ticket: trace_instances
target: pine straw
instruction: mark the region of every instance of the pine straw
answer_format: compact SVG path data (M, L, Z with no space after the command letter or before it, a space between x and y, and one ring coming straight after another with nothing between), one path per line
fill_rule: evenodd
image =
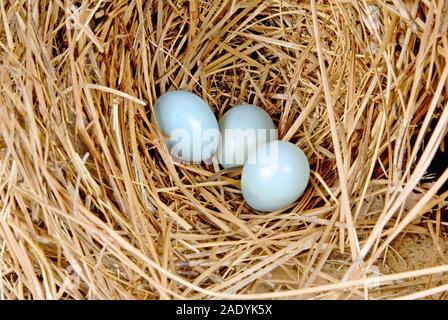
M307 298L312 299L447 298L448 259L438 247L445 236L443 210L447 205L447 193L436 192L448 178L447 169L431 184L422 179L436 151L442 147L448 121L448 10L446 1L347 1L303 2L278 0L150 1L81 1L77 10L70 0L42 1L0 0L0 153L0 297L4 299L106 299ZM310 159L312 174L308 189L298 202L283 210L261 215L246 207L239 188L240 170L221 170L216 166L174 164L149 119L157 96L176 87L192 90L207 100L218 117L237 103L250 102L265 108L277 122L282 139L298 144ZM396 272L384 267L392 243L407 233L431 237L430 255L434 257L430 266ZM276 272L283 273L283 281L273 280ZM387 275L371 270L391 270Z

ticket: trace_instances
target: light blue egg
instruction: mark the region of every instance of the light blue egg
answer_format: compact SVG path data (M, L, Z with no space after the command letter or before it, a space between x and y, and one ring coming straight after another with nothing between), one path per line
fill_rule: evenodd
M227 111L219 121L219 125L222 139L217 151L217 157L220 164L226 169L243 165L249 154L259 145L277 139L277 131L272 119L266 111L257 106L249 104L242 104L234 107Z
M190 92L181 90L164 93L157 101L155 105L155 120L160 129L168 138L167 145L173 158L180 161L197 163L209 160L215 153L219 143L219 129L217 119L208 104L200 97Z
M304 191L309 181L310 169L308 159L302 150L295 145L291 143L283 141L272 141L259 146L250 154L243 167L241 185L243 196L249 206L259 211L267 212L281 209L291 204L297 200Z

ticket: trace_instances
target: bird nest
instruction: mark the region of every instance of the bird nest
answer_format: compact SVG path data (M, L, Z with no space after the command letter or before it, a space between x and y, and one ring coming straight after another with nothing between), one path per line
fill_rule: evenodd
M431 162L443 153L448 120L448 7L445 1L318 1L258 0L48 1L5 1L0 1L0 295L3 299L251 299L266 298L323 299L446 298L448 275L446 215L448 170L430 172ZM297 144L310 159L311 175L307 189L298 201L283 210L259 214L245 204L240 188L241 169L223 170L216 164L183 164L174 162L151 119L155 101L161 94L174 89L191 90L207 101L218 118L237 103L252 103L268 111L279 130L279 138Z

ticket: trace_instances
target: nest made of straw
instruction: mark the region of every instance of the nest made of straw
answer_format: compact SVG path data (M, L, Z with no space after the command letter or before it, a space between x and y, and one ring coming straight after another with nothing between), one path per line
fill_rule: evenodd
M438 191L448 177L445 169L428 181L426 171L437 151L442 149L448 121L448 32L448 13L446 1L360 1L216 0L18 1L2 0L0 10L0 299L60 299L295 298L374 299L395 297L444 299L448 281L448 266L444 209L447 205L447 192ZM307 153L312 171L309 186L298 202L281 211L260 215L245 205L239 188L240 170L220 171L219 166L174 164L150 119L154 102L161 93L178 88L190 90L205 98L218 117L237 103L246 102L262 106L275 120L282 139L295 143ZM405 250L413 252L412 245L428 254L425 263L405 263ZM420 241L403 241L408 236L425 238Z

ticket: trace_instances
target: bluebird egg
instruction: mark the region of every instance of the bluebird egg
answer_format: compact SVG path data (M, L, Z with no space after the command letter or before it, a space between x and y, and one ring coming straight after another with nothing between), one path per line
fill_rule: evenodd
M277 139L277 131L271 118L267 112L261 108L250 104L242 104L234 107L227 111L219 121L219 126L221 134L221 142L217 151L217 158L220 164L226 169L243 165L249 154L260 144Z
M309 163L306 156L303 151L294 144L284 141L272 141L259 146L248 157L243 167L241 183L242 193L244 198L249 206L259 211L267 212L281 209L291 204L297 200L304 191L309 181L310 170Z
M166 142L171 154L175 159L180 161L197 163L209 160L216 152L219 142L219 129L217 119L208 104L201 98L195 94L187 91L179 90L166 93L159 97L155 105L155 121L162 132L168 139Z

